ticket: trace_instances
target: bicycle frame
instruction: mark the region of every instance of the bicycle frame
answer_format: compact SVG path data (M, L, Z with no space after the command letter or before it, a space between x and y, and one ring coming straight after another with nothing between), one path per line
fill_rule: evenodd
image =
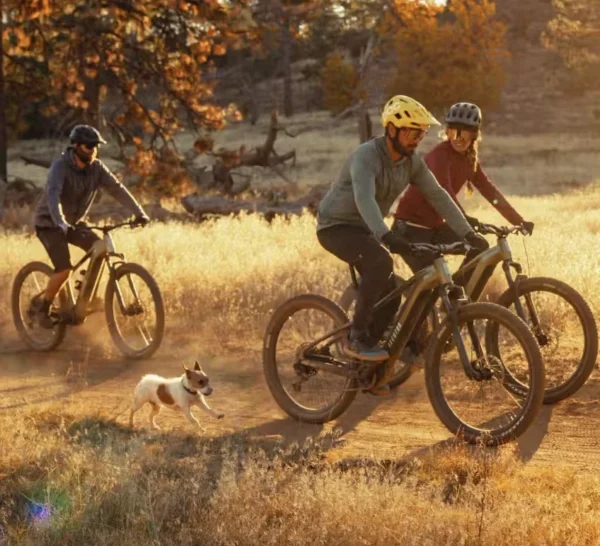
M478 301L486 285L493 274L497 264L502 263L502 267L510 289L514 291L515 297L515 306L518 316L523 319L525 315L519 296L518 285L520 280L526 278L522 273L522 266L512 260L512 252L508 243L506 235L498 235L497 245L481 253L465 264L453 274L453 281L458 282L461 276L471 273L465 287L466 292L472 301ZM533 304L528 297L526 300L531 316L536 316ZM511 268L515 270L517 277L512 276Z
M383 366L385 373L369 388L374 388L388 382L393 374L395 363L414 333L422 324L438 298L442 299L449 316L455 317L455 307L449 296L450 289L455 288L450 270L444 256L439 256L432 265L416 273L411 279L404 281L376 304L374 309L378 309L389 301L406 292L406 300L399 308L393 320L394 325L384 345L390 357L375 367ZM310 353L310 367L348 377L357 371L347 370L347 363L336 359L329 354ZM323 341L330 339L326 347L338 342L350 326L351 321L327 333L303 348L302 357ZM463 366L468 376L472 377L476 372L472 368L455 321L453 328ZM474 345L479 357L483 355L475 338ZM372 366L366 365L372 370Z
M66 293L68 305L71 315L62 319L69 323L76 325L83 323L88 314L87 305L96 297L100 284L100 280L105 268L109 271L110 279L114 279L116 271L121 264L125 263L124 254L116 252L115 246L110 233L104 231L103 240L96 241L88 252L71 268L72 273L76 271L89 259L88 269L81 272L85 277L81 280L74 281L75 289L70 278L63 289ZM126 308L120 288L116 283L116 292L119 305L125 314ZM130 278L129 280L134 296L138 297L136 290ZM78 290L79 294L75 295L74 290ZM117 260L111 262L111 258L117 258Z

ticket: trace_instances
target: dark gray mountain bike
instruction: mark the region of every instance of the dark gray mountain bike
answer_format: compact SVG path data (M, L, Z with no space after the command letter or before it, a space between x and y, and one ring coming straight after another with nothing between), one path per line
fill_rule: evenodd
M395 363L415 331L419 329L439 300L445 312L444 318L431 337L426 357L425 376L428 396L437 415L449 430L470 442L482 441L494 445L516 438L531 424L542 403L545 382L543 362L536 340L526 324L517 316L499 305L488 303L468 303L463 290L454 284L443 254L465 253L465 244L427 246L435 251L434 264L405 281L378 303L377 308L402 294L404 300L381 344L389 352L389 359L379 364L361 362L347 355L345 349L351 323L346 314L336 303L322 296L310 294L291 298L274 311L266 330L263 347L263 367L267 383L277 404L292 417L303 422L322 423L335 419L347 409L360 390L373 392L390 381L394 375ZM486 347L487 332L492 326L498 330L497 342L491 350Z
M481 224L477 231L484 234L494 234L497 238L497 245L476 256L453 274L455 283L466 274L469 276L465 286L468 295L472 301L479 301L497 265L501 264L509 287L496 299L496 303L513 311L529 325L541 349L546 371L546 388L544 398L544 403L555 403L572 395L583 386L594 369L598 352L598 331L592 311L582 296L573 288L561 281L546 277L528 277L522 273L522 266L513 260L508 240L508 235L524 233L522 226L500 227L489 224ZM390 387L396 387L408 379L411 373L411 363L401 358L396 364L394 376L390 383ZM355 299L358 282L355 271L351 270L352 282L345 290L340 300L341 307L347 312L351 309ZM444 311L435 307L430 315L429 322L434 328ZM490 328L487 341L489 346L493 345L496 334L494 328Z
M91 313L104 310L110 335L120 351L128 358L137 359L150 357L160 346L164 332L164 306L158 285L148 271L138 264L126 262L123 254L117 253L110 232L121 227L137 227L133 221L113 225L87 227L103 233L103 239L96 242L93 246L71 270L75 273L79 271L80 279L73 281L74 273L57 296L51 308L50 315L54 322L53 329L44 329L38 323L36 315L49 278L53 273L52 267L42 262L32 262L24 266L18 273L13 283L11 303L14 323L21 338L31 348L38 351L52 351L63 341L68 325L75 326L82 324ZM104 303L97 297L101 278L105 268L109 275L106 287ZM88 269L80 269L86 262Z

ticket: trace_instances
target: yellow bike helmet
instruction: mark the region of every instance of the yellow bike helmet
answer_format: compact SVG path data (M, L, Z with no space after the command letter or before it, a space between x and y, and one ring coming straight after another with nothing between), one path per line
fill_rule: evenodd
M439 121L425 108L417 101L407 96L401 95L396 95L387 101L384 107L381 118L383 127L386 128L388 123L392 123L396 128L409 128L426 129L432 125L441 125Z

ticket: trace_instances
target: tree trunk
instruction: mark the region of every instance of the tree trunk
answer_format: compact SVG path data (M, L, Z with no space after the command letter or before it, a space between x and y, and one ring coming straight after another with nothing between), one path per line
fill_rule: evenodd
M361 144L371 139L373 135L372 132L372 122L368 111L364 104L362 104L357 113L358 127L359 137Z
M291 22L288 14L284 12L282 19L282 61L283 83L283 112L285 117L289 117L293 116L293 103L292 60L292 55L293 39L290 26Z
M4 204L7 181L7 140L6 117L5 89L4 72L4 50L3 46L4 24L3 18L4 12L3 0L0 0L0 220L3 216L4 210Z

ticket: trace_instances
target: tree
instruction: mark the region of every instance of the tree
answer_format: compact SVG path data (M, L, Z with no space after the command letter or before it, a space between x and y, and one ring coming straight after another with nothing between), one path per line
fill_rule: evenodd
M209 77L214 71L214 60L230 47L236 47L255 28L248 8L249 0L232 0L226 3L218 0L138 0L88 0L82 3L71 0L30 0L18 2L11 12L11 33L27 44L7 53L7 62L19 66L37 66L38 83L47 97L46 114L68 115L68 123L83 122L110 127L121 145L132 144L136 151L128 165L141 175L152 178L161 159L172 161L180 156L174 138L179 129L190 128L196 132L196 147L203 150L213 147L209 132L224 127L228 115L236 119L240 115L233 106L223 108L214 104L212 93L214 82ZM39 13L37 19L30 16L35 7Z
M557 15L548 23L547 28L542 37L542 41L545 46L559 54L570 73L569 78L569 86L572 90L579 89L583 90L597 87L600 82L600 3L588 0L552 0Z
M315 18L322 8L322 4L317 0L257 0L253 14L257 20L261 22L263 47L266 51L274 50L279 52L278 58L279 62L277 70L283 77L283 113L287 118L294 114L292 64L295 44L299 36L306 31L305 27Z
M407 94L424 103L428 108L438 112L458 101L472 101L485 109L497 105L504 82L504 61L508 54L504 40L505 26L494 18L496 5L490 0L454 0L447 8L431 2L413 2L409 0L394 0L394 10L390 11L382 27L382 31L394 37L395 56L388 59L393 62L392 72L394 76L388 90L390 94Z

